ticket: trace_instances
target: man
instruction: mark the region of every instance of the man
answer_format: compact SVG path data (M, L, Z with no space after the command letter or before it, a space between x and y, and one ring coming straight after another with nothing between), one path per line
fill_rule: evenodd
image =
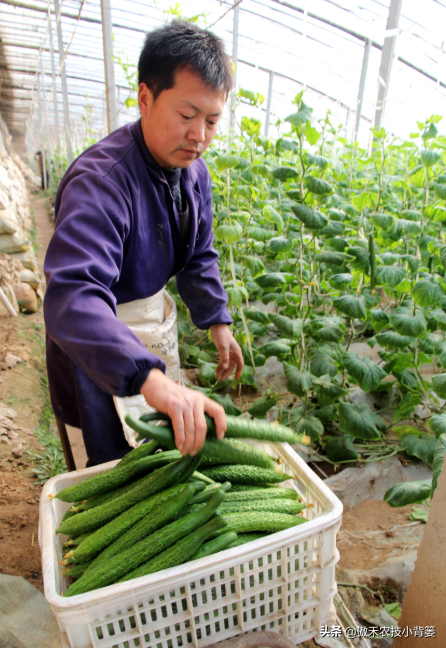
M204 412L215 418L218 438L223 438L226 426L223 408L198 392L178 385L164 375L165 363L150 352L116 315L118 305L149 298L162 290L171 276L176 275L178 290L198 328L209 329L220 356L215 376L225 380L236 367L236 380L243 370L242 353L227 325L233 323L227 310L227 298L220 279L212 232L211 180L205 164L200 158L214 137L232 82L230 64L221 41L209 32L179 20L148 34L138 63L140 121L122 127L83 153L70 167L60 185L55 202L56 228L49 246L45 263L47 286L44 306L47 335L47 362L50 392L55 415L66 423L82 428L90 466L121 457L129 451L111 396L143 395L148 404L172 418L177 448L184 454L195 454L202 446L206 432Z

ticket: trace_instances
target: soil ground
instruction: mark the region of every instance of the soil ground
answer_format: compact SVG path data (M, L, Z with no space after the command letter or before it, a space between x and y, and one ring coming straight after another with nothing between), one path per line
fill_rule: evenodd
M32 470L33 464L28 452L40 453L43 449L35 435L19 431L19 437L24 447L21 458L12 455L13 447L7 444L0 444L0 572L24 577L39 590L43 591L39 548L37 539L38 531L38 505L41 488L37 483ZM36 314L13 318L0 318L0 403L13 408L17 411L16 425L35 431L49 404L45 380L44 327L41 305ZM338 545L341 554L340 567L348 569L369 568L399 551L398 547L375 541L379 534L392 534L392 528L406 525L411 508L393 509L382 501L366 500L344 514ZM39 265L43 269L43 260L53 227L48 215L48 200L40 194L31 198L34 211ZM69 432L77 468L85 467L86 456L80 432L70 428ZM9 370L2 360L9 350L21 358L21 362ZM243 397L243 405L257 397L254 393ZM316 644L311 641L301 644L302 648L314 648ZM193 372L188 372L188 379L193 378ZM329 465L321 464L323 468L329 470ZM240 395L234 392L235 399Z

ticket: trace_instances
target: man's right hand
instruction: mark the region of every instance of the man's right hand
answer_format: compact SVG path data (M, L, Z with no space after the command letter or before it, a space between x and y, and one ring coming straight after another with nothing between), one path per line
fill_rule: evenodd
M198 391L179 385L170 379L158 369L154 368L150 372L140 390L148 404L159 412L167 414L171 418L175 436L176 446L183 456L188 455L194 455L201 450L205 440L207 428L204 414L206 413L215 420L217 439L223 439L226 431L226 417L223 407Z

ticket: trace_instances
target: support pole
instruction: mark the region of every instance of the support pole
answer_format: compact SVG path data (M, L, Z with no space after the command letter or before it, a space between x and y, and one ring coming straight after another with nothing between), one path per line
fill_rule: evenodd
M385 104L388 92L392 64L394 56L400 16L401 10L402 0L391 0L386 29L386 34L382 50L380 67L379 72L379 82L378 93L374 123L374 128L380 128L382 127L385 108Z
M239 11L240 5L238 4L234 7L233 26L233 42L232 61L234 66L233 83L233 87L231 99L231 107L233 110L235 103L235 95L237 87L237 79L238 57L238 45L239 23ZM230 127L233 128L235 127L235 117L233 111L231 111ZM234 0L234 6L237 1L238 0Z
M40 136L42 125L42 78L40 74L37 76L38 88L38 135L40 151L41 158L42 164L42 181L43 189L46 193L47 187L46 164L46 155L45 149L41 142Z
M66 136L67 156L68 166L73 162L73 153L71 140L68 95L65 65L61 69L61 80L63 100L64 118L64 123ZM59 55L60 64L62 63L64 54L62 34L61 21L57 22L57 31ZM54 0L54 4L56 19L59 14L59 0Z
M46 158L48 165L48 169L49 187L51 192L53 192L54 186L53 180L52 163L52 158L51 147L49 137L48 121L47 117L46 102L46 97L44 81L42 58L40 60L40 83L42 94L42 104L45 128L46 141L46 145L47 153ZM46 175L45 163L44 165L44 183L45 185L47 180Z
M354 142L358 141L357 140L359 129L362 111L363 102L365 86L366 82L369 58L371 47L371 39L366 39L365 43L362 66L359 88L358 92L357 107L355 128L354 137Z
M57 82L55 81L56 77L55 61L54 57L53 36L52 19L50 10L49 9L48 16L49 36L51 64L51 68L52 82L54 88L53 93L53 100L54 120L57 142L59 139L60 134L59 127L58 107L57 92Z
M104 64L106 99L107 134L119 128L118 117L116 102L116 92L114 70L112 30L111 4L110 0L101 0L102 32L103 40Z
M269 137L268 136L270 117L272 98L273 82L274 76L274 72L270 70L269 77L268 95L267 99L266 114L264 132L265 137Z

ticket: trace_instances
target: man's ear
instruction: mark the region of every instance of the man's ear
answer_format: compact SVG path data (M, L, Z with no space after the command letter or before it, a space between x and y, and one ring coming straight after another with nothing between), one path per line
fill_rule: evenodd
M151 91L143 81L139 86L138 93L138 102L141 115L144 119L146 117L153 103L153 96Z

